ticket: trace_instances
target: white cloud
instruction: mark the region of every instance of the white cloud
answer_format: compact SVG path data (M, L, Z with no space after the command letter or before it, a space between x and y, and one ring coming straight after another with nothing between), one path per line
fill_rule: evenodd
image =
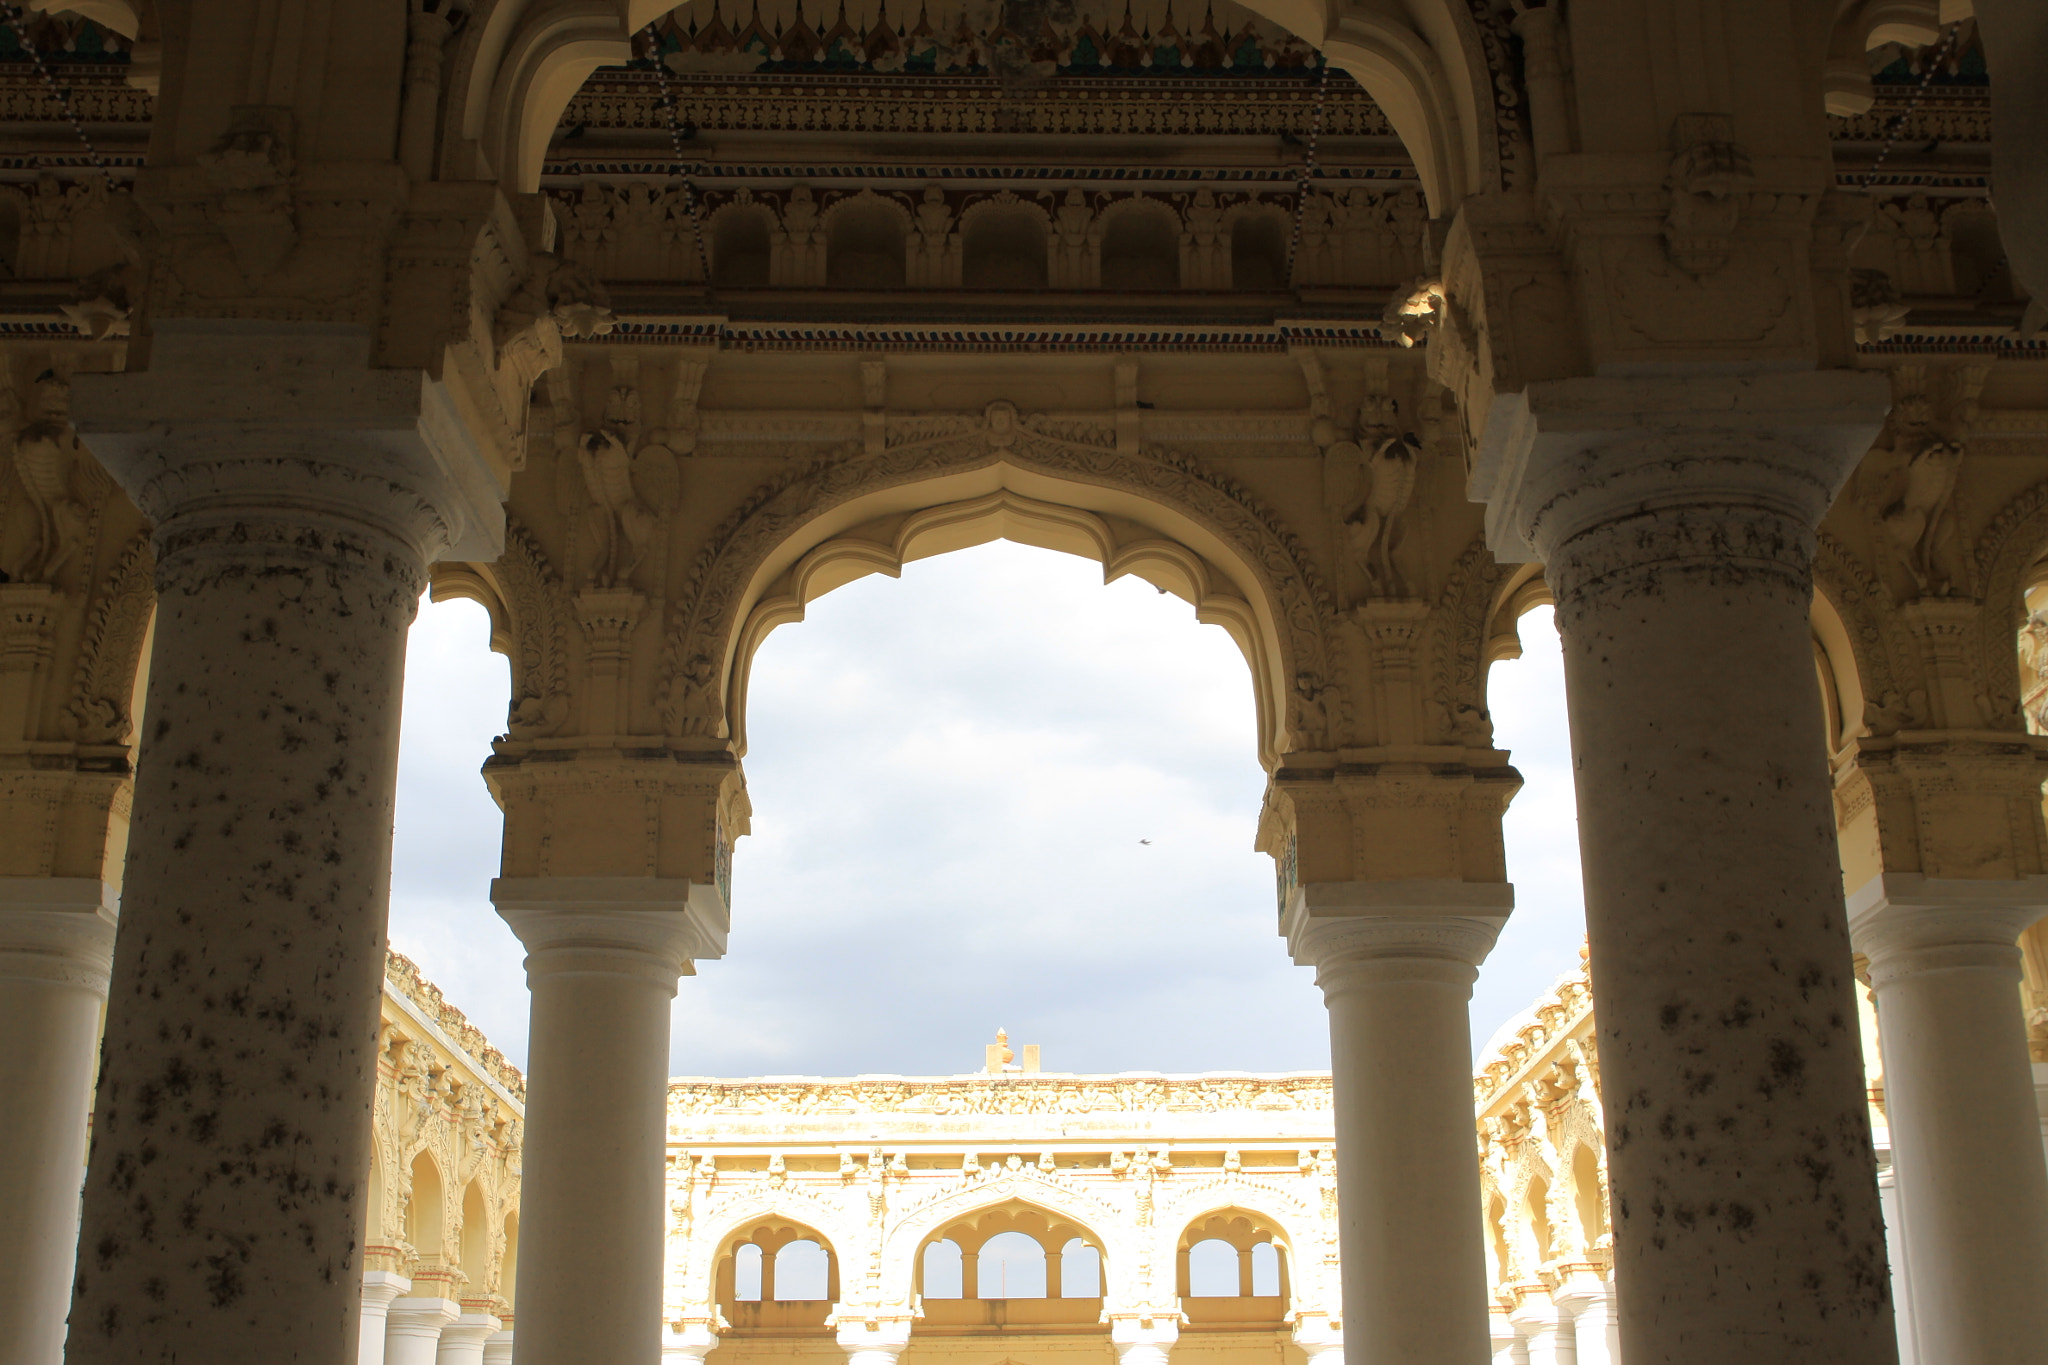
M672 1068L678 1075L970 1071L999 1023L1061 1070L1304 1068L1327 1066L1325 1017L1309 971L1292 966L1276 933L1270 860L1250 850L1261 794L1248 672L1226 634L1197 624L1188 605L1133 579L1103 587L1096 564L1002 543L907 566L901 581L869 577L812 604L808 621L776 631L752 669L747 766L755 833L737 849L731 950L683 982L675 1005ZM526 999L518 944L487 903L501 826L477 772L503 719L507 678L479 607L455 602L422 609L409 658L393 893L392 937L515 1061L525 1058ZM1493 711L1530 783L1511 811L1508 848L1522 903L1475 994L1474 1033L1481 1039L1573 961L1581 931L1556 643L1534 616L1524 623L1530 657L1495 669Z

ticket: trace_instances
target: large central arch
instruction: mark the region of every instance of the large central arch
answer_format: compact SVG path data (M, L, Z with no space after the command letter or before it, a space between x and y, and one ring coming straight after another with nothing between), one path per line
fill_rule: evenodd
M1301 721L1289 708L1305 675L1313 693L1333 672L1332 603L1302 544L1242 488L1197 462L1156 447L1119 446L1116 429L1098 416L1024 415L999 402L978 417L934 415L892 420L870 445L846 447L792 467L755 491L712 537L667 625L663 676L671 680L665 711L673 728L712 727L720 717L736 752L745 752L745 690L753 653L776 625L801 619L805 605L833 588L875 571L895 575L905 562L1002 538L1081 555L1103 563L1108 581L1132 573L1194 604L1198 620L1228 629L1247 659L1254 680L1260 760L1270 771Z

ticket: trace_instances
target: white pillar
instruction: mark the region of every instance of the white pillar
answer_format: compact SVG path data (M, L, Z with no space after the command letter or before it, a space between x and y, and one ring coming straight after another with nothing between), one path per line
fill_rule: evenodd
M719 1345L719 1337L708 1318L686 1318L665 1324L661 1352L661 1365L701 1365L706 1355Z
M2048 905L2048 876L2008 881L1936 880L1913 874L1883 874L1853 894L1849 902L1857 947L1868 957L1885 1072L1886 1110L1912 1280L1913 1324L1920 1360L1941 1365L2037 1365L2048 1346L2048 1164L2044 1164L2023 1013L2015 1002L2022 969L2017 937Z
M1582 1271L1571 1276L1552 1296L1552 1302L1572 1315L1571 1329L1577 1365L1619 1365L1617 1316L1614 1310L1614 1296L1611 1282L1589 1272Z
M1343 1365L1344 1335L1341 1326L1332 1324L1329 1314L1318 1312L1304 1312L1297 1315L1292 1336L1294 1344L1302 1351L1308 1365Z
M532 999L517 1296L520 1365L655 1365L662 1349L666 1191L664 1170L670 1009L679 977L695 960L723 954L726 914L715 888L683 880L623 877L496 879L492 892L498 911L528 948L525 964Z
M465 1311L442 1329L435 1358L436 1365L482 1365L487 1344L501 1329L501 1322L496 1316L483 1312Z
M386 1339L389 1305L410 1290L411 1280L407 1276L385 1271L368 1271L363 1274L361 1323L358 1344L358 1365L385 1365Z
M1488 1357L1485 1257L1472 1109L1469 1004L1475 974L1512 906L1512 888L1501 884L1418 881L1305 884L1291 894L1282 927L1296 962L1314 965L1329 1009L1345 1344L1349 1365L1481 1365Z
M437 1365L440 1339L444 1328L461 1316L461 1305L451 1299L400 1297L390 1303L386 1316L385 1365Z
M1878 1173L1879 1196L1886 1227L1886 1243L1890 1268L1890 1283L1893 1297L1900 1365L1918 1365L1919 1359L1914 1324L1911 1275L1908 1254L1909 1241L1904 1232L1903 1214L1897 1188L1896 1173L1888 1146L1882 1151L1883 1161Z
M1488 502L1488 540L1499 557L1540 560L1555 594L1565 670L1607 1130L1621 1345L1633 1365L1727 1365L1755 1352L1764 1332L1776 1357L1806 1365L1884 1365L1896 1357L1832 802L1811 636L1812 556L1819 521L1879 430L1891 398L1883 376L1845 371L1716 374L1694 372L1536 381L1495 401L1471 491Z
M1179 1323L1177 1318L1163 1314L1154 1316L1106 1314L1110 1319L1111 1341L1118 1365L1169 1365L1171 1349L1177 1340Z
M501 1329L487 1340L484 1347L483 1358L484 1365L513 1365L515 1332L511 1329Z
M913 1324L909 1317L863 1317L854 1314L836 1316L837 1342L847 1355L847 1365L894 1365L910 1342Z
M2044 1154L2044 1164L2048 1164L2048 1063L2033 1063L2032 1068L2033 1085Z
M129 1365L139 1354L218 1365L356 1365L365 1191L369 1169L404 650L429 563L447 553L488 561L502 542L501 487L437 381L416 370L374 368L372 328L358 325L156 318L145 370L76 376L73 412L81 437L154 524L156 611L147 700L87 1175L73 1318L69 1365Z
M1527 1365L1577 1365L1576 1342L1572 1314L1540 1294L1532 1294L1509 1316L1523 1338Z
M1489 1310L1489 1328L1491 1351L1491 1365L1528 1365L1528 1355L1520 1332L1510 1318L1506 1309L1496 1304Z
M96 878L0 878L0 1041L0 1214L0 1361L7 1365L57 1365L63 1357L98 1036L114 943L117 896Z

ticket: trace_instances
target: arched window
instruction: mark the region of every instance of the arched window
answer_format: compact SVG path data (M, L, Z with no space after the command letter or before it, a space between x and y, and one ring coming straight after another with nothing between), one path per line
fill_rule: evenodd
M769 285L771 260L771 229L769 211L759 206L729 208L716 215L711 236L713 285L734 288L759 288Z
M1280 1269L1280 1258L1278 1249L1272 1242L1262 1242L1251 1247L1251 1258L1252 1294L1257 1297L1279 1297L1282 1293Z
M1575 1151L1573 1162L1573 1178L1576 1209L1583 1245L1592 1248L1605 1232L1597 1158L1590 1145L1579 1143Z
M1048 281L1048 225L1043 215L1027 204L993 204L971 212L962 229L962 283L964 288L990 290L1043 289Z
M1189 1297L1236 1297L1240 1295L1239 1253L1237 1249L1224 1240L1211 1238L1198 1242L1189 1249L1188 1260Z
M505 1243L501 1268L499 1293L509 1308L513 1307L516 1301L519 1234L517 1214L507 1215L504 1226Z
M880 199L854 199L836 207L830 217L827 240L827 284L833 288L869 290L902 288L906 281L905 233L903 220L895 209Z
M1046 1261L1043 1246L1033 1238L1021 1232L1005 1231L990 1238L979 1248L977 1297L984 1299L1046 1298Z
M1287 287L1287 257L1289 225L1285 217L1275 212L1251 211L1238 217L1232 227L1230 239L1232 288L1243 290L1279 290Z
M406 1237L424 1263L431 1265L441 1264L444 1253L444 1204L441 1178L438 1168L429 1153L421 1152L414 1160L411 1173L411 1193L406 1222Z
M1538 1176L1531 1179L1525 1201L1532 1246L1537 1262L1547 1262L1554 1258L1553 1236L1548 1214L1549 1184L1544 1178Z
M479 1179L471 1182L464 1194L460 1240L460 1267L469 1285L479 1293L486 1283L491 1235L489 1210L482 1183Z
M737 1302L758 1302L762 1300L763 1258L761 1247L751 1243L743 1243L734 1249L734 1297Z
M1108 213L1101 246L1101 281L1103 288L1131 291L1163 291L1180 287L1179 231L1171 213L1155 203L1153 207L1135 207Z
M786 1244L777 1251L774 1260L774 1297L777 1302L824 1300L828 1298L829 1258L824 1248L816 1240L800 1239Z
M924 1250L922 1268L923 1294L925 1298L959 1299L963 1297L962 1255L959 1246L951 1240L941 1239L927 1245Z
M1068 1240L1061 1251L1061 1298L1099 1298L1103 1296L1100 1251L1079 1237Z

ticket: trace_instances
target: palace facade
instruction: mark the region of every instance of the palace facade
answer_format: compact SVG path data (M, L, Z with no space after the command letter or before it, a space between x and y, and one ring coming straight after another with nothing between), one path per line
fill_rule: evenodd
M2038 600L2048 580L2048 161L2048 9L2018 0L1136 0L1113 11L1021 0L731 8L714 0L80 0L0 18L0 982L0 1094L0 1341L30 1361L350 1365L362 1339L372 1169L392 808L405 630L423 590L482 601L514 681L504 734L478 760L506 823L495 905L525 943L533 1022L516 1271L520 1365L653 1365L669 1283L668 1008L694 963L725 951L735 843L748 831L746 690L755 649L834 586L998 536L1084 556L1184 597L1242 648L1269 788L1250 840L1273 857L1282 948L1314 971L1330 1012L1339 1291L1350 1365L1478 1365L1490 1354L1486 1190L1472 1179L1469 986L1514 903L1499 821L1521 781L1491 732L1486 677L1531 605L1554 601L1565 654L1597 1028L1618 1341L1638 1361L1887 1365L1898 1352L1897 1268L1912 1282L1910 1339L1926 1365L2033 1365L2048 1334L2048 1194L2030 1061L2048 1038ZM1875 993L1892 1195L1883 1195L1854 995Z

